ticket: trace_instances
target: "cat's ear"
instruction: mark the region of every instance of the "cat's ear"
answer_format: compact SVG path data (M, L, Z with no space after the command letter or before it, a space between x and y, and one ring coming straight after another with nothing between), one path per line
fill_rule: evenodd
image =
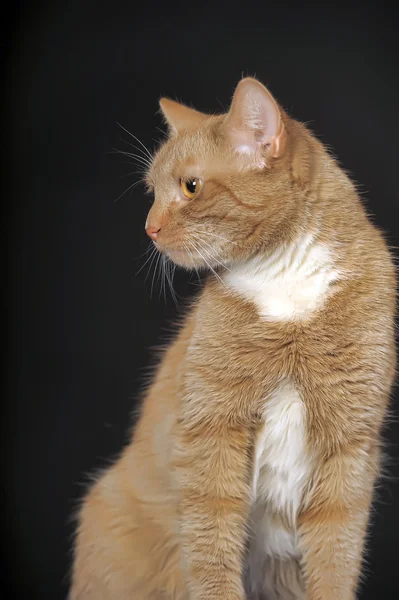
M253 155L257 162L261 164L264 154L277 158L281 152L284 127L278 104L268 90L258 81L252 78L245 78L239 82L234 94L230 109L225 118L223 126L226 136L238 152L248 155Z
M207 117L207 115L167 98L161 98L159 104L162 112L172 134L176 134L182 131L200 126Z

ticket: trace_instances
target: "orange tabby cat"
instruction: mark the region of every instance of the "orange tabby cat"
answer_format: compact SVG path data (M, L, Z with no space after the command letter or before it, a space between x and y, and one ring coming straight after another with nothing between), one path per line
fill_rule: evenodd
M208 268L213 272L171 346L167 349L146 396L133 438L116 463L97 480L85 498L80 512L70 599L274 600L351 600L355 598L374 483L379 470L380 432L389 397L395 367L394 332L395 278L393 263L381 234L369 221L352 182L306 127L289 117L262 84L250 77L239 82L228 114L211 117L164 98L160 104L170 129L170 137L154 157L146 179L156 196L145 227L157 248L178 265L188 268Z

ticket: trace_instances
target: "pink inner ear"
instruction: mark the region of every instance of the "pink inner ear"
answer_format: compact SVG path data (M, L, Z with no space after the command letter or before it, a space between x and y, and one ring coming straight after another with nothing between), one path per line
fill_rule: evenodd
M239 83L235 92L230 110L225 120L225 129L232 144L240 153L249 154L258 152L262 148L272 145L275 153L278 149L278 136L281 126L281 118L277 103L265 87L256 80L247 78Z

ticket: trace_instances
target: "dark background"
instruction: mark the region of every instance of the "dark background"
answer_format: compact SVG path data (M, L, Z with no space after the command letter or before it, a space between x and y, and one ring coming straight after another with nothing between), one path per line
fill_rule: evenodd
M3 283L7 332L3 462L5 554L1 572L10 597L64 599L72 529L69 519L91 471L106 464L126 442L131 415L151 352L176 310L170 295L159 297L159 284L150 299L151 277L145 282L145 269L136 276L148 244L143 228L150 201L139 185L114 204L113 201L137 178L121 156L110 154L114 147L127 151L129 138L115 123L120 122L152 149L161 135L157 101L161 94L182 100L204 111L218 112L227 106L240 75L257 75L297 119L308 122L323 141L329 144L360 185L366 204L392 245L398 245L397 196L399 155L397 18L393 8L381 3L324 7L241 3L238 7L194 4L66 1L47 3L14 3L14 20L3 18L2 46L5 65L2 120L3 216L5 275ZM399 598L399 543L398 422L391 423L386 430L387 448L392 458L384 484L378 495L369 545L367 575L361 599ZM176 291L184 299L196 292L195 279L181 272L176 277Z

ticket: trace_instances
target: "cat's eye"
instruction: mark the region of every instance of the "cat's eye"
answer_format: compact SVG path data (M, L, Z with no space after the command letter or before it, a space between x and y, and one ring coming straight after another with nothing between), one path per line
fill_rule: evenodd
M191 199L198 195L201 188L201 180L198 178L192 178L185 180L181 180L180 185L183 193L186 198Z

